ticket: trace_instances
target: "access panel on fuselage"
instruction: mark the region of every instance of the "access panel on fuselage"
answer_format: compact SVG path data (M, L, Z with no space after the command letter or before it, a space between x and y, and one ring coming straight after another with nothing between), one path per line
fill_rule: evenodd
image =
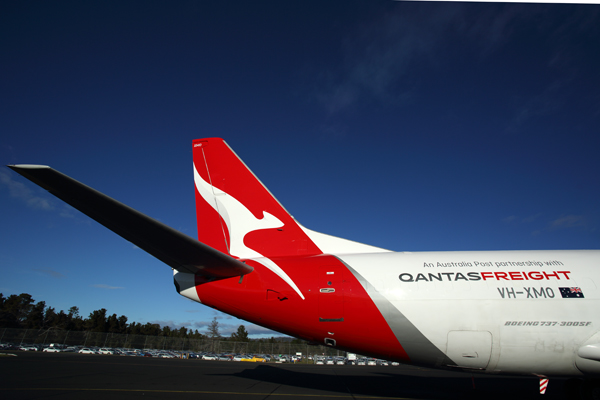
M448 334L447 349L446 354L451 359L460 367L474 369L485 369L489 362L491 356L492 344L492 334L488 331L460 331L450 331Z
M341 265L325 265L319 267L317 284L318 290L318 316L320 322L342 322L344 318L344 267Z

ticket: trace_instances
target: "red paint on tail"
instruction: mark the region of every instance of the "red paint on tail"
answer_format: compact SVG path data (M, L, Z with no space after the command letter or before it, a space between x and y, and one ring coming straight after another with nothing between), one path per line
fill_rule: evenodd
M243 256L232 251L231 241L237 232L233 232L246 222L238 223L239 215L235 215L236 209L228 209L218 202L219 196L231 196L250 212L255 220L260 221L266 218L266 212L280 221L279 228L255 229L243 234L243 244L263 256L271 258L280 256L321 254L320 250L308 237L289 214L223 140L219 138L207 138L193 141L193 150L194 166L199 175L210 187L210 193L201 193L196 182L196 205L198 232L198 240L225 253L238 257ZM220 194L220 190L227 195Z

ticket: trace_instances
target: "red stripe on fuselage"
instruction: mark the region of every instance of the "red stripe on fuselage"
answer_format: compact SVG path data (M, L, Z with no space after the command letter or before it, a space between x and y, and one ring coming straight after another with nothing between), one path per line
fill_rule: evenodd
M409 358L376 306L356 277L336 258L330 255L320 255L308 257L288 257L271 259L288 274L305 296L305 301L283 280L261 264L251 260L246 261L255 269L252 273L244 276L241 284L239 278L232 278L204 284L197 280L197 292L202 303L262 326L313 342L324 344L326 338L334 339L338 348L351 350L358 353L386 359L408 362Z

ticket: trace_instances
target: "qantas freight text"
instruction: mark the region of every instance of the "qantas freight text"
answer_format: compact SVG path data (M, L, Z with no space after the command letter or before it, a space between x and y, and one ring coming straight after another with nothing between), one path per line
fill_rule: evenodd
M408 273L403 273L399 275L399 279L403 282L417 282L422 281L426 282L437 281L458 281L462 280L466 281L493 280L556 280L570 280L570 271L554 271L550 272L542 271L513 271L509 272L479 272L457 273L450 272L440 273L420 273L415 275Z

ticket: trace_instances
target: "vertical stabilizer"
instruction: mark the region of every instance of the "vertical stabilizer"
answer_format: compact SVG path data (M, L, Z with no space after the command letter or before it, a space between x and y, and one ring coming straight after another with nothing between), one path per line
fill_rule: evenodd
M273 257L281 256L322 254L322 252L281 205L223 140L219 138L193 140L194 177L196 190L196 206L198 230L198 240L227 254L240 258Z

